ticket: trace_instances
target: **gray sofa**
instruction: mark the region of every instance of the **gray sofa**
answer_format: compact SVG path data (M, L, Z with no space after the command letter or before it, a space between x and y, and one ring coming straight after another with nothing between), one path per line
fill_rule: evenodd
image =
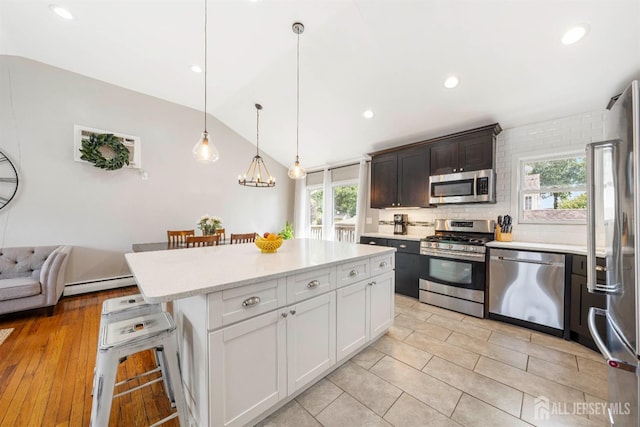
M41 246L35 247L0 248L0 314L15 312L32 309L46 307L48 316L52 315L56 304L63 293L65 282L65 271L71 250L71 246Z

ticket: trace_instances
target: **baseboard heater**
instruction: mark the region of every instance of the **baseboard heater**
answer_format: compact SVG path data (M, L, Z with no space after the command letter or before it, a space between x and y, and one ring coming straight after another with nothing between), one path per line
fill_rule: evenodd
M88 281L76 282L66 284L63 293L64 296L68 296L81 294L98 291L136 285L135 279L130 275L126 276L122 276L98 279Z

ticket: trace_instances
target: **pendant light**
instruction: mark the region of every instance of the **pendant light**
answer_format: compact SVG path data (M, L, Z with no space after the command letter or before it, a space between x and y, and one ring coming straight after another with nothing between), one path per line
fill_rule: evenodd
M200 139L195 145L192 151L195 160L202 163L211 164L219 159L219 154L217 149L214 144L210 142L209 135L207 131L207 0L203 1L205 6L204 27L204 131Z
M297 119L296 130L296 158L294 164L288 169L288 176L292 179L296 180L305 178L307 173L305 169L300 165L299 156L299 67L299 55L300 47L299 49L300 34L304 32L304 25L301 23L295 22L292 27L294 33L297 34L297 110L296 114Z
M259 153L259 113L262 108L261 104L255 104L256 112L256 154L253 158L243 177L239 176L238 181L240 185L255 187L275 187L275 179L270 174L262 158Z

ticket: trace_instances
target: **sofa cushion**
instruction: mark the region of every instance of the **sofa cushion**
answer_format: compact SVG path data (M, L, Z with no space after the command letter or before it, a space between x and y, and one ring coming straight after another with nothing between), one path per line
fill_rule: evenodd
M4 279L0 281L0 301L22 298L37 295L41 293L41 286L39 280L32 277L17 277L19 278Z
M8 279L20 277L32 277L38 280L41 268L47 257L59 246L42 246L38 247L30 247L4 248L0 249L0 279Z

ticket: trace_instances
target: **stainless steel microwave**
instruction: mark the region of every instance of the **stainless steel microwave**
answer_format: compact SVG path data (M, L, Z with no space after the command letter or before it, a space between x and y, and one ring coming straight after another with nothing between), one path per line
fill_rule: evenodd
M482 170L430 176L429 181L430 199L430 204L450 204L481 203L495 203L495 173L493 169Z

